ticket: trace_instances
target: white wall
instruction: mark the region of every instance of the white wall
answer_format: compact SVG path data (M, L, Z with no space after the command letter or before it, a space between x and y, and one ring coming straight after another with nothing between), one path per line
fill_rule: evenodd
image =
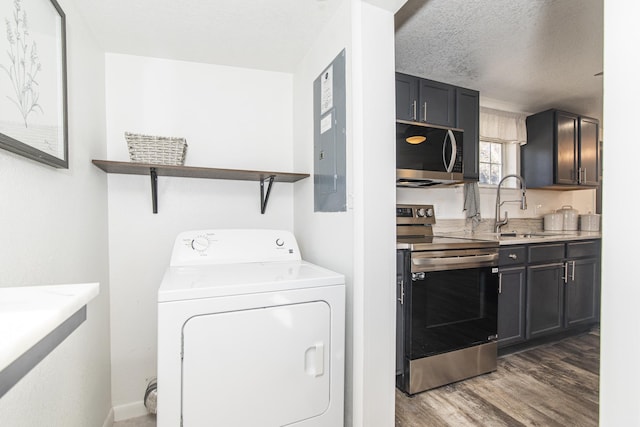
M388 143L394 135L394 101L393 12L359 0L348 0L343 3L333 18L319 34L316 42L299 65L294 77L294 107L295 163L297 169L313 170L313 81L342 49L346 49L347 97L347 211L336 213L313 213L313 180L300 182L295 189L295 232L301 243L301 250L307 259L345 274L347 281L347 303L345 424L357 426L392 425L394 410L395 310L394 265L395 243L393 207L395 203L394 164L388 160L395 157L393 144Z
M56 169L0 150L0 233L2 240L0 247L0 287L92 282L100 282L100 295L87 306L87 320L38 365L0 399L0 425L14 427L37 426L70 427L100 426L109 422L110 398L108 245L107 238L106 175L91 164L91 159L105 157L104 56L78 14L73 0L60 0L60 5L67 15L68 108L69 130L69 170Z
M352 54L351 35L351 0L345 0L325 27L298 66L294 75L294 90L293 94L294 106L293 124L294 136L294 161L295 169L313 174L314 163L313 158L313 82L344 48L346 51L347 121L346 151L347 155L347 187L348 207L346 212L326 213L314 213L313 177L296 183L294 196L295 234L299 242L302 255L307 260L344 274L346 278L346 358L345 381L345 420L349 426L353 410L353 310L353 277L354 273L353 256L353 178L352 157L353 143L352 130L351 85Z
M637 23L640 18L640 3L632 0L626 1L605 0L604 7L605 30L604 51L604 154L602 302L601 342L600 425L604 427L640 425L640 345L640 319L638 315L638 302L640 298L640 288L638 284L638 257L635 245L638 234L633 218L637 205L634 174L640 157L640 147L632 136L640 113L640 107L635 101L640 95L640 88L637 84L637 69L640 64L639 56L628 52L636 52L640 42L640 32Z
M395 159L395 145L391 143L395 136L395 82L394 23L393 14L399 6L387 1L388 10L363 1L355 6L354 21L355 56L354 65L354 183L356 189L354 195L355 235L355 261L356 271L354 283L356 292L354 312L358 318L362 316L362 325L355 324L354 334L361 337L362 345L361 354L356 353L356 369L362 359L361 383L355 383L362 396L362 407L355 413L354 426L395 426L395 350L396 282L395 259L396 252L395 217L395 163L389 159Z
M185 165L194 166L290 172L309 172L305 169L293 170L292 75L272 72L114 54L106 54L106 103L108 160L129 161L124 131L186 138L188 146ZM108 178L111 296L112 382L115 417L121 419L146 413L142 400L149 379L156 376L156 309L157 293L176 235L182 231L212 228L278 228L293 230L293 184L274 183L266 213L260 214L259 182L158 177L158 214L152 214L150 177L110 174Z

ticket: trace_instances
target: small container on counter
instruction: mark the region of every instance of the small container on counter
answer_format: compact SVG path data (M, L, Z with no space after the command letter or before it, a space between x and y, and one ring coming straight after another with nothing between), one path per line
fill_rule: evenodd
M585 231L600 231L600 214L592 214L590 211L588 214L584 214L580 215L580 230Z
M578 231L578 220L579 216L577 210L572 208L573 207L569 205L565 205L556 212L562 213L563 219L563 230L570 231Z
M559 231L563 230L563 213L555 212L544 215L543 225L545 231Z

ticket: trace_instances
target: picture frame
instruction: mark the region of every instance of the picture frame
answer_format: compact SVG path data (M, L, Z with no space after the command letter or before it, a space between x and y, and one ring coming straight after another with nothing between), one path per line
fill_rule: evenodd
M15 0L1 3L0 9L0 25L4 24L5 28L0 37L0 148L57 168L69 169L68 153L67 103L66 30L66 16L56 0Z

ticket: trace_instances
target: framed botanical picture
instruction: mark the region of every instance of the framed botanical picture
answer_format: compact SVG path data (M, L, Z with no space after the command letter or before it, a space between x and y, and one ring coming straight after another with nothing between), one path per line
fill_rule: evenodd
M0 22L6 26L0 37L0 147L34 160L59 168L68 168L68 149L66 75L66 46L65 15L56 0L13 0L0 2Z

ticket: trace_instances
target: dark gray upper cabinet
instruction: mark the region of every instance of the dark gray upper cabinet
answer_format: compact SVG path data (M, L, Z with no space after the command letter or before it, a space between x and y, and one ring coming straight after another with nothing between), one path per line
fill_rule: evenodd
M399 119L426 123L443 126L452 127L456 126L455 107L455 87L447 84L400 73L396 73L396 118Z
M598 186L600 172L599 133L599 122L594 119L563 111L551 109L527 117L527 144L521 147L521 171L529 188L538 188L549 187L573 189Z
M456 127L464 130L463 143L463 172L465 180L479 180L479 91L456 87Z
M418 121L418 105L419 101L418 96L418 84L419 78L400 73L396 73L395 83L396 85L396 118L400 120Z
M455 87L447 84L424 79L420 79L419 84L419 110L420 114L419 118L421 122L450 127L456 126L455 107Z
M599 122L595 119L584 117L580 117L580 141L579 162L582 173L582 179L581 184L595 186L600 185L600 166L601 164L599 140Z
M396 73L396 119L405 120L461 129L464 131L463 142L464 179L468 181L478 181L479 174L479 91L464 88L401 73Z

